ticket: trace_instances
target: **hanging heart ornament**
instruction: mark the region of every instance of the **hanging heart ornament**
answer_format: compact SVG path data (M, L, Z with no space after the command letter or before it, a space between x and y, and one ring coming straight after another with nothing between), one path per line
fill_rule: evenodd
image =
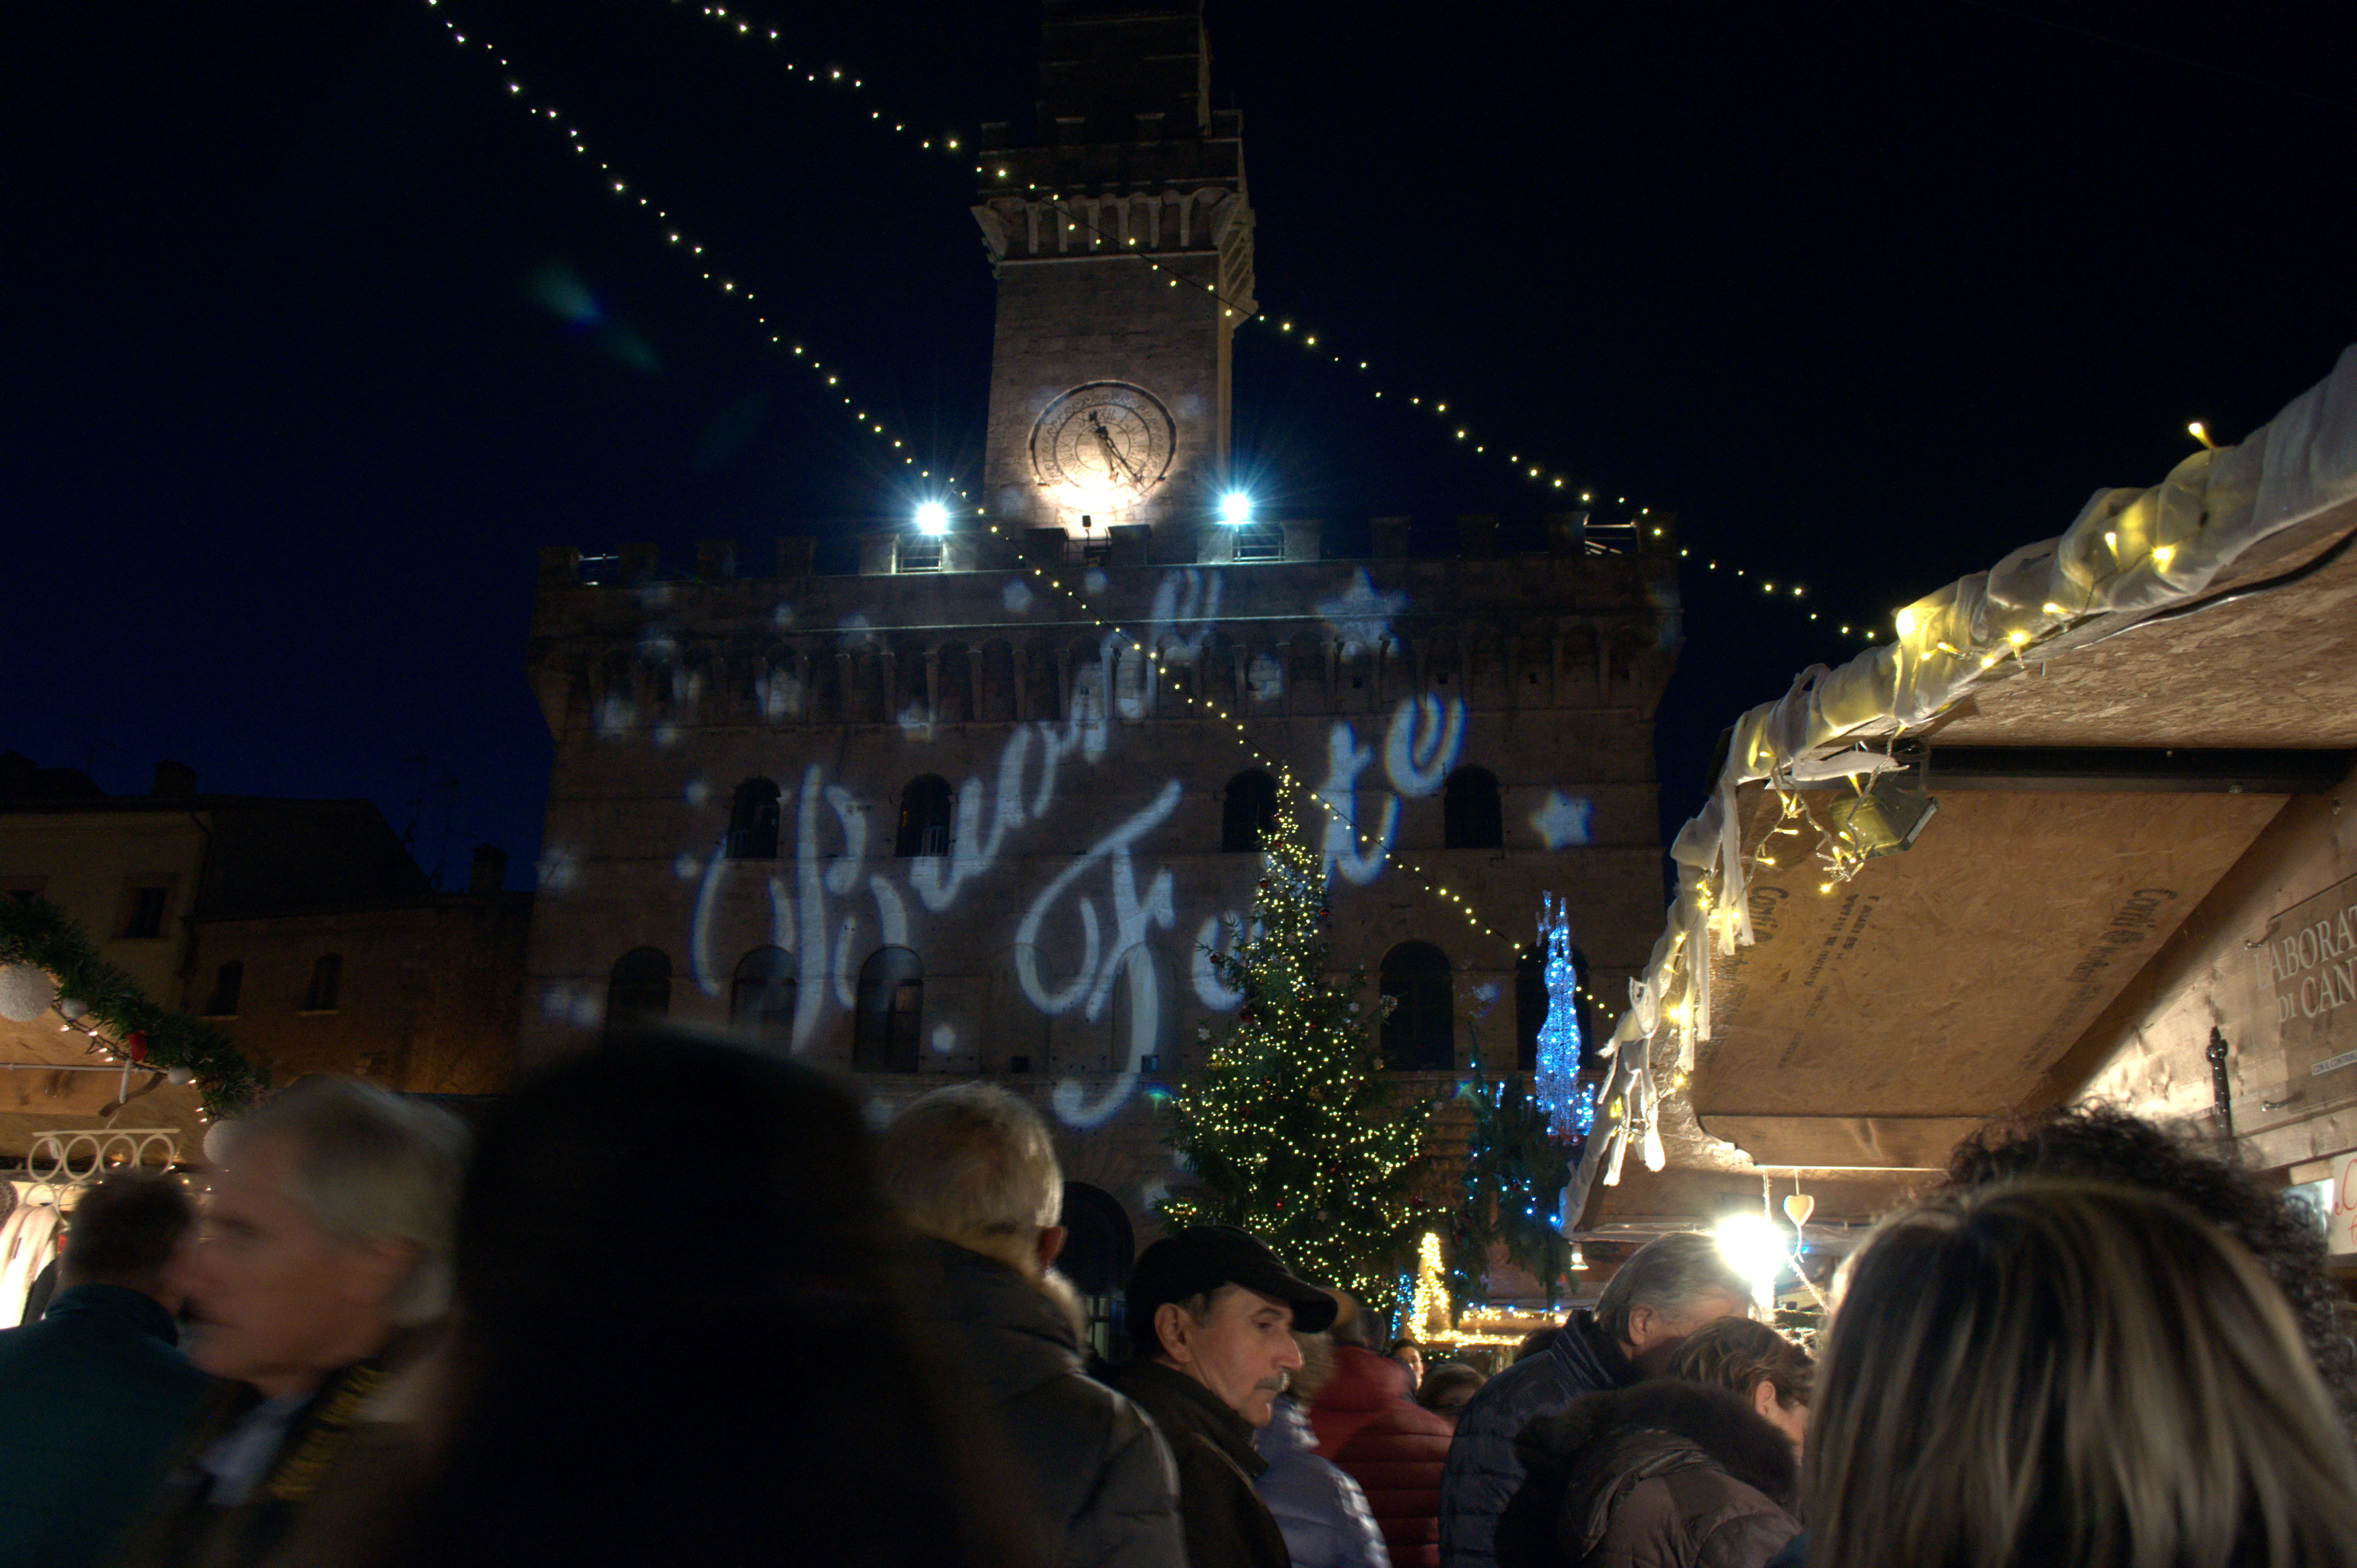
M1797 1230L1805 1225L1813 1213L1814 1201L1813 1196L1801 1193L1795 1193L1783 1197L1782 1207L1788 1218Z

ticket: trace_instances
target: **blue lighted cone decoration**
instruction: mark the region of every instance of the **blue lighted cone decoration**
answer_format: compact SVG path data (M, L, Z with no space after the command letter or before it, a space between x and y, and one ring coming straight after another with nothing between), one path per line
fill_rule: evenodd
M1543 976L1548 998L1547 1014L1537 1033L1535 1093L1554 1136L1567 1142L1584 1139L1593 1127L1594 1101L1578 1080L1582 1046L1576 1003L1577 971L1571 960L1566 902L1553 895L1545 895L1538 931L1544 956Z

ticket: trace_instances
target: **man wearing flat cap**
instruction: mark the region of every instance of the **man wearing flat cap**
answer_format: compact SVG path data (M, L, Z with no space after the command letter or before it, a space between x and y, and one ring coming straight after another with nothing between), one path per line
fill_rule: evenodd
M1123 1391L1153 1418L1172 1451L1179 1475L1178 1509L1190 1568L1288 1568L1284 1537L1253 1484L1265 1466L1254 1450L1253 1433L1271 1420L1273 1403L1302 1360L1293 1332L1316 1333L1329 1326L1338 1309L1333 1297L1288 1273L1272 1250L1242 1230L1221 1225L1185 1229L1151 1245L1137 1260L1127 1292L1127 1321L1135 1353L1122 1380Z

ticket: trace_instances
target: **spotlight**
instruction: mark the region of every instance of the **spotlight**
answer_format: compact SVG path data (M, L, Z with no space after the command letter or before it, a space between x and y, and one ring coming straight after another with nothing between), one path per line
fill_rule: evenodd
M1752 1283L1758 1305L1763 1308L1772 1305L1776 1280L1787 1265L1789 1256L1781 1231L1762 1213L1740 1212L1724 1218L1715 1230L1719 1253Z
M916 515L916 521L920 532L928 535L938 536L947 532L949 518L947 505L937 500L930 500L919 505Z
M1249 522L1252 510L1251 498L1243 491L1228 492L1221 501L1221 521L1228 525L1241 525Z

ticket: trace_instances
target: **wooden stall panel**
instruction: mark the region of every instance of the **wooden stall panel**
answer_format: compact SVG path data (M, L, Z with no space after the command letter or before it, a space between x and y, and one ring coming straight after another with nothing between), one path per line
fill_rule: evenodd
M1910 851L1874 860L1851 882L1821 895L1817 864L1758 868L1748 893L1756 944L1714 963L1714 1039L1702 1045L1690 1089L1695 1111L1708 1125L1727 1115L1829 1118L1983 1117L2013 1102L2072 1044L2282 807L2277 796L1960 792L1941 799L1940 811ZM1754 789L1745 809L1747 847L1772 826L1777 805Z

